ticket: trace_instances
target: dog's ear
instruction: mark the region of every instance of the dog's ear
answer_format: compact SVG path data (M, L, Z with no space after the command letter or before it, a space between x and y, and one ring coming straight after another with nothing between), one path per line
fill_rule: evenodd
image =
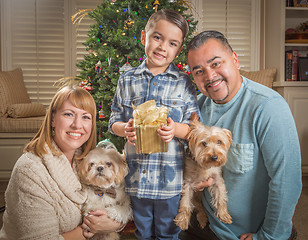
M195 112L194 111L191 115L190 120L190 124L191 130L195 129L196 128L201 126L199 125L204 125L200 122L199 118L200 119L197 113Z
M198 121L199 119L199 117L197 113L195 112L193 112L190 117L190 121Z
M118 172L115 178L115 184L121 184L121 183L124 179L124 178L128 173L128 166L126 161L125 154L121 154L117 152L117 160L118 168Z
M87 163L86 156L85 158L77 160L75 160L76 164L75 167L76 165L76 170L78 174L78 176L79 176L82 183L87 183L89 180L88 175L89 167Z
M230 147L232 140L232 134L230 130L229 129L225 129L223 130L226 135L228 139L228 149Z

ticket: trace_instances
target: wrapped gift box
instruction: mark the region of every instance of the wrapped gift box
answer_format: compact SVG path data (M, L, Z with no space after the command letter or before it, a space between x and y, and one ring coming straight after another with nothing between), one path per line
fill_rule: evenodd
M164 142L161 138L157 133L157 130L163 125L167 124L167 115L168 109L164 107L156 107L156 104L154 100L150 100L138 106L137 107L133 106L134 112L133 111L134 121L134 126L136 134L136 153L148 154L160 152L168 152L168 143Z
M167 152L168 150L168 143L164 142L161 138L157 133L157 130L161 127L159 126L136 126L135 129L137 137L136 146L136 153L150 154L152 153L163 152Z

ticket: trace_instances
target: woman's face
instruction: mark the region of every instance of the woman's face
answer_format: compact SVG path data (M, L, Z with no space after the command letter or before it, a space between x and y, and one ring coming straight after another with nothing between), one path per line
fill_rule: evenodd
M53 139L57 145L70 161L73 157L76 149L82 146L89 138L91 133L92 125L92 115L88 112L82 109L76 108L71 102L69 98L67 101L63 103L62 107L56 111L56 112L53 116L52 122L52 126L55 130Z

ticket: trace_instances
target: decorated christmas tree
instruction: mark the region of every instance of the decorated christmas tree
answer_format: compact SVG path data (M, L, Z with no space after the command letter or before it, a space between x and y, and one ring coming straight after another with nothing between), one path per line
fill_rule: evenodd
M146 57L144 54L144 47L140 41L141 32L144 28L149 17L156 11L163 8L176 10L186 18L189 24L190 30L181 54L174 60L178 67L189 74L186 63L186 44L194 35L197 22L192 18L192 8L186 0L179 1L163 0L146 0L142 1L138 0L102 0L101 4L87 15L96 22L90 28L87 41L84 44L89 54L84 56L83 60L76 65L81 71L78 77L81 79L80 86L84 87L92 94L97 106L97 119L98 141L108 139L115 144L118 150L122 151L125 141L123 138L117 137L108 131L108 123L111 111L111 106L119 77L121 73L131 68L140 65Z

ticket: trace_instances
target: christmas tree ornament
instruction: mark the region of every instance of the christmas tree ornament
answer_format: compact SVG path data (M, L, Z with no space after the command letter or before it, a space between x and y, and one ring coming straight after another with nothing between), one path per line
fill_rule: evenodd
M129 15L128 19L124 22L124 29L130 29L134 24L134 19L133 21Z
M101 61L98 61L96 65L95 66L95 71L97 74L101 72Z
M189 66L186 64L184 64L183 67L183 71L190 71Z
M88 82L87 86L86 87L87 92L88 91L92 91L93 89L91 82Z
M133 68L129 63L128 61L129 57L127 55L127 61L122 67L121 66L119 70L120 74L121 74Z
M111 57L109 57L107 58L108 64L109 67L111 64Z
M105 115L102 109L100 109L99 114L99 119L104 119L105 117Z
M128 13L128 16L129 14L128 18L124 23L124 28L125 30L129 29L133 26L134 22L134 20L132 20L130 14L131 11L130 8L129 4L127 9ZM124 11L125 13L125 10Z
M183 70L186 74L190 75L191 73L189 66L186 64L184 65L183 66Z
M158 7L160 4L158 0L155 0L153 6L153 10L154 8L156 13L158 9Z
M176 65L180 70L183 70L183 67L180 63Z

